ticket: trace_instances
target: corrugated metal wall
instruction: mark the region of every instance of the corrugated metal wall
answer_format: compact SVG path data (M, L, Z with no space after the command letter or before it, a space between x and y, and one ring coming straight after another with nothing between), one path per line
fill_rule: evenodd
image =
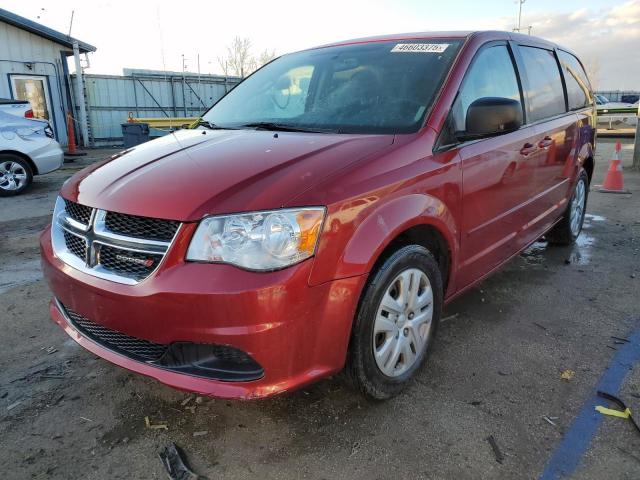
M240 78L209 75L184 74L172 72L167 73L141 70L125 70L125 75L121 76L85 74L85 85L91 146L122 145L121 124L127 121L129 113L136 117L197 117L206 110L229 90L239 82ZM160 136L168 132L152 129L151 136Z

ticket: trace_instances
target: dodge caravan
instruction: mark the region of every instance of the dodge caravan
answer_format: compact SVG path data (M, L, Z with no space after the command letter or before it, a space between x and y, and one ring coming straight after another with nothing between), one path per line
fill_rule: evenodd
M385 400L401 391L428 360L444 304L477 283L543 235L552 243L571 244L580 235L594 163L595 119L593 93L581 62L570 50L538 38L506 32L397 34L342 42L281 56L249 76L203 115L197 128L182 130L115 155L80 172L65 183L56 202L52 224L41 236L43 268L53 294L49 310L53 320L83 347L113 363L180 389L226 398L251 399L289 391L341 371L367 396Z

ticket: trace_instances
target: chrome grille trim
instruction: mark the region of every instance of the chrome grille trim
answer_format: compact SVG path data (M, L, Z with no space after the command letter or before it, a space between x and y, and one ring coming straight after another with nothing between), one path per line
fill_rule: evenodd
M51 230L53 248L55 255L65 263L74 268L90 275L118 283L129 285L135 285L143 281L154 273L162 265L165 255L182 228L182 224L179 225L171 241L169 242L126 236L112 232L107 229L104 220L108 211L92 208L89 225L82 224L70 216L67 212L67 201L58 196L55 207ZM98 250L103 245L138 254L146 254L161 258L150 272L142 278L138 275L126 276L121 272L113 271L100 264ZM65 233L80 237L87 245L86 258L81 258L75 253L67 248Z
M92 212L92 208L67 200L64 200L65 204L65 211L67 212L69 219L75 222L81 227L78 228L88 228L88 225L90 222Z
M147 248L158 247L157 252L161 252L169 247L171 242L169 242L147 239L142 239L138 237L125 236L120 234L109 231L106 227L105 219L106 217L107 211L103 210L96 210L94 221L94 231L101 236L100 237L114 241L118 244L122 243L141 246L143 248Z

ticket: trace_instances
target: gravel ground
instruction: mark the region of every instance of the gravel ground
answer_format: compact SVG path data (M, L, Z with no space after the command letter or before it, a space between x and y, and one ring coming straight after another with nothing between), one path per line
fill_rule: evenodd
M339 378L328 379L304 390L268 400L245 403L195 397L118 368L81 349L48 319L49 292L40 275L37 236L49 221L55 195L65 179L83 165L109 154L103 150L64 166L61 171L39 178L25 196L0 200L0 329L2 341L0 356L0 463L4 479L46 478L63 479L167 478L157 452L172 441L184 450L195 471L212 479L295 478L330 479L431 479L538 478L609 363L623 345L610 337L627 338L640 324L640 174L625 170L625 180L633 195L610 195L591 190L585 229L576 247L558 248L538 242L483 283L448 306L431 360L405 394L385 403L370 403L345 386ZM573 476L582 479L631 479L640 476L640 437L626 420L606 416ZM619 394L635 412L640 408L640 369L632 365ZM614 146L611 139L599 141L595 184L600 182ZM491 434L505 459L499 464L487 439ZM625 164L630 164L632 139L622 145ZM165 424L167 429L147 429L145 417L154 425ZM560 379L564 370L576 372L570 380Z

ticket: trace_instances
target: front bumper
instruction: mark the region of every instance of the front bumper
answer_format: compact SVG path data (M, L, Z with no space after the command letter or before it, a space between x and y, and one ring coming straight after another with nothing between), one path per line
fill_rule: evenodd
M339 371L344 365L352 321L365 276L338 280L312 287L307 284L313 260L276 272L262 273L248 272L229 265L186 263L180 257L184 246L179 242L168 252L164 264L150 277L137 285L124 285L88 275L65 264L52 253L49 227L41 235L42 262L44 274L55 297L50 306L51 317L78 343L95 354L125 368L152 377L172 387L218 397L243 399L265 397L297 388ZM95 323L117 332L159 344L169 345L180 342L231 346L248 354L265 371L261 378L251 381L222 381L160 367L128 356L95 341L80 331L57 302Z

